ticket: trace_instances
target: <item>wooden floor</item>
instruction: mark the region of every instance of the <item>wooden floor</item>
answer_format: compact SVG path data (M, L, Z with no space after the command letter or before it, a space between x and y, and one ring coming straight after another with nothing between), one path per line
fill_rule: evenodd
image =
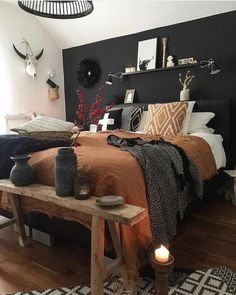
M28 248L22 248L18 245L16 236L11 227L0 232L0 294L4 293L44 289L63 286L74 286L78 284L89 282L89 269L90 265L89 256L90 254L88 250L71 245L60 244L51 248L43 246L37 243L32 243ZM236 208L222 198L220 198L203 208L179 225L179 234L172 246L172 252L175 257L176 262L176 266L185 268L206 269L222 265L226 265L236 272Z

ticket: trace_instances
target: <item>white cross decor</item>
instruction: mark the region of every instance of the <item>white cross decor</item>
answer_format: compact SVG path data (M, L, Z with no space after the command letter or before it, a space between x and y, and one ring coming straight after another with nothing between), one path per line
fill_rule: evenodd
M107 130L107 126L110 125L114 125L114 119L109 119L109 113L105 113L104 116L105 117L101 120L99 120L99 125L102 125L102 131L106 131Z

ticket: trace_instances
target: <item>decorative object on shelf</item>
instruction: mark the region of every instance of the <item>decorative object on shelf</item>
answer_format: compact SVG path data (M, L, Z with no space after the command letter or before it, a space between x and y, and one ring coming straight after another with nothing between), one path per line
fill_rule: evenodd
M202 68L210 68L210 74L218 74L220 72L220 68L218 68L213 59L209 59L211 60L203 60L199 62L199 67Z
M163 69L166 65L166 52L168 39L169 38L166 37L162 38L163 53L162 64Z
M180 101L188 101L190 96L190 89L188 87L192 80L195 76L194 75L190 75L190 71L187 71L184 81L182 81L182 76L180 72L179 77L180 84L184 87L183 88L180 93Z
M165 262L159 261L159 259L158 255L151 254L150 263L155 272L155 295L167 295L169 290L169 276L171 271L172 271L174 263L174 258L164 246L160 246L164 248L165 248L165 258L166 258ZM168 259L167 261L167 257L166 253L168 253Z
M197 63L197 59L196 61L193 57L189 57L189 58L178 59L178 65L183 65L192 64L196 64Z
M135 72L136 71L136 67L134 66L129 66L131 67L126 67L125 69L125 73Z
M89 58L82 60L79 65L79 68L77 72L77 79L80 84L86 88L90 88L94 86L99 80L101 75L101 69L100 65L98 61L94 59L87 59Z
M89 198L90 196L90 184L89 179L83 168L79 168L78 171L77 175L75 176L74 183L74 195L76 199L80 200L84 200Z
M118 72L114 74L113 75L111 71L108 75L108 77L105 83L105 84L110 85L114 84L113 83L113 78L121 79L122 81L122 77L123 73L122 72Z
M67 19L78 18L86 16L90 14L94 9L92 1L84 0L57 1L47 0L40 0L36 1L32 0L27 0L25 1L18 1L19 7L25 11L34 15L48 18L59 19Z
M57 154L55 158L55 187L56 193L57 195L62 197L69 196L73 196L74 194L74 181L77 174L77 158L75 154L73 149L70 147L66 147L64 148L59 148Z
M15 163L15 164L11 170L10 175L10 179L13 184L17 186L26 186L32 184L34 180L35 176L35 172L33 168L33 167L28 164L28 161L31 157L31 155L20 155L18 156L14 156L10 157Z
M127 89L126 92L124 103L133 103L135 93L135 89Z
M115 105L113 103L109 105L108 105L104 108L100 108L102 101L104 86L103 86L99 88L95 101L89 109L87 104L85 101L85 97L83 92L79 89L76 92L76 96L78 97L79 101L78 107L76 113L77 121L77 125L79 129L70 147L71 150L76 143L77 139L84 128L86 124L93 124L97 125L101 117L109 110Z
M170 67L176 66L175 65L173 60L173 56L169 55L167 58L167 65L165 66Z
M154 39L143 40L145 41L139 41L138 46L138 50L137 67L138 71L142 71L156 68L156 64L157 44L157 38L152 38Z
M25 44L26 48L26 53L25 55L20 52L15 46L13 43L13 47L15 51L18 55L19 56L26 61L26 73L31 76L34 77L37 75L36 70L37 61L42 57L44 49L43 48L39 54L35 56L28 41L25 40L24 37L22 43Z
M96 204L100 206L107 207L112 207L120 205L125 203L123 197L119 196L109 195L111 196L104 196L96 199Z

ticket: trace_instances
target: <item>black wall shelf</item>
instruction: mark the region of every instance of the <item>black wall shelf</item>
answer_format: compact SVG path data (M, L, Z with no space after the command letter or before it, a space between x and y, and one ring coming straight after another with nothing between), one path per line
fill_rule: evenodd
M154 69L147 70L143 71L138 71L132 72L122 73L122 76L127 76L139 74L150 73L155 72L159 72L173 70L182 69L186 69L196 67L198 67L198 63L194 63L196 64L189 64L179 65L171 67L158 68Z

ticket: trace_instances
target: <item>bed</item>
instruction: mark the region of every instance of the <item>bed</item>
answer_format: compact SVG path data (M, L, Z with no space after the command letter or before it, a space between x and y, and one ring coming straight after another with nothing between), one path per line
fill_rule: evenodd
M136 138L138 134L134 134L119 130L116 131L93 134L82 133L79 138L80 147L75 148L78 160L78 166L82 166L86 169L91 180L92 191L97 197L110 194L122 195L127 203L134 204L141 207L148 208L143 173L136 159L126 152L120 150L115 147L107 145L107 136L112 133L121 137ZM202 179L207 182L214 178L217 174L217 169L215 159L210 146L204 139L199 136L194 135L192 136L173 136L165 137L165 140L169 141L183 148L188 156L193 160L199 170ZM126 226L121 226L120 230L125 262L128 267L136 267L139 263L137 258L139 251L149 245L152 239L152 234L150 228L150 220L148 216L144 221L139 224L132 229ZM198 101L197 106L198 111L212 111L216 114L216 118L212 123L217 133L221 134L224 138L224 149L228 152L230 145L229 139L230 113L230 102L226 100L224 101ZM80 214L72 210L64 210L55 206L49 206L44 202L33 202L30 199L22 198L22 206L26 212L41 212L53 217L61 218L66 220L79 222L89 228L91 227L91 221L88 216ZM54 158L58 149L54 148L48 150L34 153L30 161L35 168L37 173L37 183L54 186ZM145 140L159 139L159 136L143 135L138 135ZM8 201L2 197L1 203L3 208L8 209Z

